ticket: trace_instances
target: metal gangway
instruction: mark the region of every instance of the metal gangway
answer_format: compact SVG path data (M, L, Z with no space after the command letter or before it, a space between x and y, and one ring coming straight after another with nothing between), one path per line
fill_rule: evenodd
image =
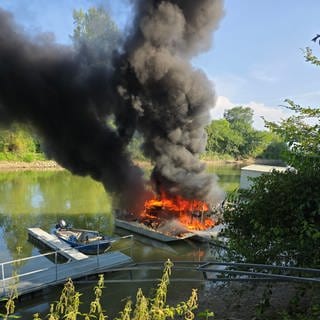
M1 274L0 283L0 299L14 295L20 296L44 289L48 287L63 283L69 279L82 279L94 275L103 273L110 268L117 268L132 263L132 256L133 236L130 235L119 238L119 241L129 239L130 243L127 247L121 248L121 251L129 251L130 256L118 251L109 251L105 253L86 257L81 259L73 258L69 254L68 247L66 252L60 249L46 253L5 262L0 263L0 270ZM61 262L61 257L66 257L70 258L64 263Z

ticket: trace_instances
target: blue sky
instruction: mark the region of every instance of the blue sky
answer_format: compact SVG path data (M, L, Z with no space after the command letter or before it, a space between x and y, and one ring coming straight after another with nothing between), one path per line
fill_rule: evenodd
M203 70L212 82L218 97L216 106L211 114L216 118L222 117L224 109L239 105L250 106L255 111L254 124L260 130L264 126L260 116L265 116L268 120L277 121L287 116L287 110L281 107L284 103L284 99L289 98L302 105L319 106L320 96L320 69L304 61L302 49L309 45L315 53L320 56L320 45L310 41L320 30L319 16L320 10L320 0L225 0L225 17L221 20L220 27L213 35L213 46L211 50L193 59L194 66ZM0 0L0 7L12 12L17 22L22 25L27 32L35 33L40 32L51 32L55 34L56 41L62 43L68 43L73 28L72 11L79 8L86 9L102 2L123 30L130 21L130 8L128 0L111 0L107 1L81 0Z

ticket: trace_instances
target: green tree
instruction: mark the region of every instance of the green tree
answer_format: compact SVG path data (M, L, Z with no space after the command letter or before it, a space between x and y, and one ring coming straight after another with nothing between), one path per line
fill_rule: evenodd
M82 10L74 10L73 14L74 24L75 28L71 37L75 48L81 52L81 56L84 60L84 63L91 65L99 65L101 64L110 68L111 64L112 55L115 50L117 50L121 39L121 34L115 22L111 18L109 14L102 7L96 8L92 7L86 13ZM128 146L128 150L132 155L132 157L138 160L146 160L141 150L141 144L144 142L142 136L135 132ZM112 127L121 131L117 126L117 122L112 116L108 120L108 126Z
M267 127L269 127L271 131L282 137L287 143L289 147L288 151L286 154L286 161L292 166L299 170L300 172L306 170L317 170L320 166L320 111L318 108L304 107L294 103L294 101L288 99L284 101L289 105L285 106L290 110L294 112L294 115L280 122L279 124L265 121ZM311 49L307 47L304 53L305 60L310 63L320 67L320 59L314 55Z
M251 127L253 123L253 115L254 113L252 109L248 107L238 106L237 107L224 111L224 118L230 123L232 128L242 127Z
M288 163L297 169L284 172L274 172L269 175L263 175L253 180L253 184L249 190L240 190L238 195L225 206L224 217L227 228L226 233L230 239L230 247L238 258L254 262L273 263L284 263L312 267L320 267L320 256L319 252L320 238L320 113L318 108L302 107L287 99L289 109L296 113L292 116L278 123L266 122L267 126L275 133L282 137L289 147L287 154ZM306 50L306 60L317 66L320 65L319 61L310 50Z
M262 137L261 136L262 143L257 150L257 158L268 159L272 159L283 160L288 148L287 144L284 142L283 138L273 132L269 131L261 131L260 133Z
M15 123L9 128L0 130L0 159L12 160L22 160L27 161L35 159L42 159L43 155L40 149L40 142L37 136L29 126Z
M261 137L258 132L258 131L253 128L253 110L248 107L238 106L231 109L225 111L224 118L230 123L230 127L236 134L240 138L241 142L238 146L238 155L235 155L236 157L245 158L257 155L256 154L256 150L261 143Z
M146 159L142 151L142 146L144 141L143 137L139 132L135 132L129 144L128 145L128 150L130 153L132 158L136 160L145 161Z
M308 47L307 47L305 51L304 52L305 60L308 62L317 66L320 66L320 60L317 56L316 57L313 53L312 49Z
M120 33L117 26L106 11L101 7L99 8L90 8L86 13L82 9L78 10L74 10L73 14L74 24L75 28L71 37L73 41L75 48L81 51L82 55L86 60L85 62L89 64L99 64L101 63L110 66L110 61L113 51L116 50L120 39Z
M253 128L253 110L248 107L238 106L225 111L224 118L230 123L230 128L238 138L237 153L232 153L236 157L244 158L251 157L265 157L275 159L279 159L283 150L286 149L285 145L277 134L267 131L260 131ZM265 151L269 148L268 152Z
M254 129L252 125L253 121L253 110L247 107L243 107L239 106L229 110L224 113L225 119L213 120L206 130L208 138L206 149L206 153L210 155L211 154L229 155L236 158L259 157L265 157L275 159L279 159L282 152L285 148L285 144L282 142L281 138L274 133L267 131L259 131Z
M288 151L286 154L286 161L292 166L300 170L309 170L320 166L320 110L309 107L302 107L296 104L291 100L286 100L289 109L295 112L294 115L282 121L278 124L270 122L266 122L267 127L280 136L286 141L289 147Z
M233 259L242 260L258 263L272 263L313 267L320 267L320 253L318 249L320 244L320 169L316 172L306 171L301 173L291 170L282 173L274 171L273 173L255 178L252 187L248 190L240 190L237 198L227 203L224 210L224 221L227 226L226 232Z
M210 125L206 129L208 138L207 142L206 151L210 153L214 153L234 155L239 155L239 146L242 142L242 138L230 127L230 123L225 119L221 119L219 120L213 120Z

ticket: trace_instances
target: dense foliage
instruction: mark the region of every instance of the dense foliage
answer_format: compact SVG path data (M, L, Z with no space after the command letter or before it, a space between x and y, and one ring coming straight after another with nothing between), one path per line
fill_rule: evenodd
M320 267L320 253L318 249L320 245L320 168L316 171L309 171L297 172L293 170L289 170L284 173L274 171L273 173L255 178L253 186L248 190L240 190L238 197L226 205L224 216L225 222L228 226L226 233L230 240L229 244L237 259L260 263L283 263L302 266L315 266Z
M277 134L267 131L260 131L253 128L253 109L246 107L239 106L225 111L223 119L217 120L213 120L210 125L206 128L208 137L208 140L206 150L207 154L213 154L228 155L238 159L242 159L252 157L256 157L272 159L280 159L283 153L286 149L286 145Z
M141 289L138 289L136 296L135 303L128 299L123 309L115 320L154 320L177 319L181 319L192 320L196 318L194 312L198 307L198 300L197 291L193 289L188 300L181 302L175 306L171 306L167 304L167 295L173 263L169 260L165 263L162 277L155 289L153 297L149 298L144 295ZM101 303L101 299L103 294L104 284L104 276L100 275L98 283L94 288L94 297L88 308L85 312L81 312L81 295L76 289L71 279L66 282L58 300L50 305L50 313L44 318L53 320L66 319L70 320L83 319L87 320L92 319L107 319L106 311ZM0 315L5 319L16 317L13 314L15 310L14 300L10 298L5 306L5 313ZM204 312L202 318L212 317L214 313ZM32 319L39 320L44 319L37 312Z
M73 35L71 36L74 46L81 54L81 56L86 64L98 64L100 63L108 65L112 56L113 51L116 50L120 39L120 33L117 26L108 13L104 8L93 8L89 8L86 13L82 9L73 11L74 26Z
M40 160L45 158L42 152L41 152L39 139L37 137L29 127L21 125L15 124L7 129L0 129L0 160L18 160L25 161Z
M278 124L267 122L267 126L274 132L281 136L289 145L289 149L286 155L286 162L297 169L302 170L316 169L320 167L320 110L309 107L302 107L290 100L286 100L288 104L289 109L295 112L295 114L287 119Z

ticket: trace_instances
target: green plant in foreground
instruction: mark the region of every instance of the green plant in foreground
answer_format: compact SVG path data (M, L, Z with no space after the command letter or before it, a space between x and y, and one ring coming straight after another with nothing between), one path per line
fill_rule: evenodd
M18 277L16 271L13 271L13 282L10 286L9 298L5 298L0 301L6 301L4 305L5 311L5 313L0 313L0 318L4 320L15 318L18 318L18 316L13 315L15 311L15 302L18 297L17 286L18 280L19 282Z
M20 262L19 261L13 264L12 279L13 280L9 288L9 297L1 300L0 301L7 301L4 305L5 311L5 313L0 313L0 315L1 319L5 320L9 319L18 318L20 317L14 315L15 309L15 301L18 297L17 285L18 285L19 280L18 271L20 266ZM22 247L19 246L16 248L18 256L21 255L22 251Z
M197 316L200 318L207 320L210 318L213 318L214 316L214 312L209 311L211 310L206 309L206 310L199 313L198 314Z
M133 309L132 300L128 300L123 311L120 312L120 317L114 320L158 320L173 319L177 316L186 320L191 320L195 318L193 311L198 307L197 302L197 291L193 288L191 295L187 301L179 303L177 306L173 307L166 304L168 286L170 281L171 269L173 265L169 259L165 264L162 278L156 289L155 296L152 298L148 298L144 296L141 289L138 290L136 298L136 303Z
M0 300L0 302L5 301L6 301L5 306L5 313L0 313L0 317L5 320L13 318L18 318L18 316L13 315L13 314L15 310L15 302L14 302L16 297L14 296L12 297L7 298L9 299L4 299Z
M175 306L170 306L166 304L168 287L170 280L171 271L173 264L169 259L165 264L162 277L156 289L154 297L151 298L145 297L141 289L137 291L135 305L130 298L126 303L123 309L115 320L154 320L177 319L191 320L195 319L194 310L198 308L197 301L197 292L194 288L188 300L180 303ZM71 279L66 282L60 296L59 300L51 305L49 314L46 317L46 319L53 320L60 320L64 319L69 320L86 319L84 320L96 319L101 320L109 318L105 314L100 301L103 292L104 284L104 277L100 274L98 283L94 288L94 299L90 304L89 313L81 313L79 309L81 302L80 300L81 294L77 292ZM200 317L207 319L213 317L213 313L207 312ZM33 316L33 320L43 320L38 313Z

